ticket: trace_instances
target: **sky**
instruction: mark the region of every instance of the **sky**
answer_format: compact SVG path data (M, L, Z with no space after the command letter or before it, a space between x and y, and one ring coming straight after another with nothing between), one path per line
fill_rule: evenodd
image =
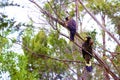
M8 0L10 1L14 1L14 3L17 3L23 6L25 6L25 8L16 7L12 8L14 7L8 7L4 9L4 13L5 13L10 16L7 17L11 18L15 17L15 19L19 22L29 22L30 21L29 18L30 17L34 18L32 19L42 23L43 22L44 22L42 18L41 20L37 18L42 16L38 15L41 13L37 10L39 9L37 8L28 0ZM94 29L96 29L99 35L101 32L100 33L101 28L99 27L98 26L94 20L90 20L93 19L88 15L87 15L84 17L88 20L84 20L83 23L83 27L85 30L89 30L90 31ZM40 3L40 4L42 4L46 1L45 0L41 0ZM102 20L98 17L97 19L100 21ZM112 30L112 26L110 29ZM4 1L6 0L2 0ZM39 5L41 6L43 5L41 5Z
M8 0L10 1L14 1L12 2L22 5L20 6L24 6L23 8L19 7L14 7L10 6L12 7L7 7L0 10L1 11L2 11L9 16L7 17L10 18L15 18L15 19L19 24L19 22L23 22L27 23L30 22L29 18L32 18L34 22L35 20L36 22L45 24L45 21L40 15L39 9L34 6L36 5L32 4L29 0ZM97 36L96 37L101 44L102 42L101 29L91 17L87 14L84 18L86 19L84 20L83 21L83 30L91 31L95 29L96 29L97 33ZM106 44L107 49L111 49L109 50L114 51L116 43L112 40L112 42L108 40L111 38L106 34L106 42L107 46ZM19 46L18 45L15 51L14 48L15 47L17 46L15 45L12 46L14 47L10 49L16 52L18 52L18 51L22 53L22 51L19 51L21 47ZM13 34L9 35L9 38L17 38L18 34L18 33L21 31L17 32ZM39 4L42 4L39 6L43 6L43 4L44 4L46 0L41 0ZM112 30L114 29L113 25L108 26L111 28L108 30ZM101 19L99 15L97 15L97 18L100 22L101 20ZM39 27L39 24L36 24L36 28ZM21 30L25 29L23 28L25 27L21 27ZM2 0L4 1L6 0Z
M29 22L28 14L31 14L29 12L31 11L27 8L28 4L30 7L30 2L27 0L13 0L16 4L16 2L21 5L25 5L27 7L25 8L11 7L5 7L7 8L0 9L0 14L1 12L7 14L8 16L8 18L11 18L9 19L14 18L15 18L16 21L21 22ZM24 52L21 50L21 46L17 44L14 44L12 48L9 50L15 51L13 52L18 52L19 53L20 51L20 54ZM8 78L9 74L8 72L4 73L5 72L1 73L0 78L0 80L10 80L10 78L9 76ZM17 38L19 32L15 32L14 34L9 35L8 39L9 38ZM4 1L6 0L1 0Z

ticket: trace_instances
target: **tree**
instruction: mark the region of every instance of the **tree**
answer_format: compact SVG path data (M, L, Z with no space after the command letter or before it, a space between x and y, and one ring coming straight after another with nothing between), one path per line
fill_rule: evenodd
M48 10L42 9L36 2L32 1L30 2L32 2L39 8L41 9L42 13L44 13L48 18L46 19L50 18L50 22L52 18L53 21L56 21L63 26L64 26L64 22L63 24L62 20L58 19L57 17L52 14L55 14L50 12L52 12L51 9L53 9L54 12L54 9L53 8L48 9L50 8L47 8ZM104 62L99 56L98 57L96 53L95 56L94 56L101 65L105 67L104 68L107 72L107 73L111 74L111 75L114 79L118 79L118 77L108 68L109 66L105 63ZM90 17L91 15L93 19L101 26L103 30L109 34L118 44L119 46L119 41L114 37L112 35L107 29L103 27L99 21L93 16L83 4L80 0L79 1L81 5L82 3L83 8L90 14ZM51 11L48 11L49 9ZM62 8L61 7L61 9L62 9Z
M29 76L25 74L28 74L27 73L26 68L26 63L27 59L26 56L20 55L19 54L12 51L11 48L14 46L12 45L17 45L16 42L18 40L11 38L9 38L9 35L14 33L14 32L18 31L20 26L24 24L18 23L17 25L16 22L14 19L10 19L9 20L8 15L5 14L3 10L3 13L1 10L0 17L0 67L1 65L0 70L0 76L2 80L3 78L2 74L3 75L6 75L6 78L4 79L11 80L9 79L14 80L23 78L24 80L28 78L27 76ZM6 1L1 2L0 0L0 9L3 8L5 8L7 6L15 6L19 7L19 5L15 4L14 5L11 1L10 4L8 1L4 2ZM25 75L26 75L25 77L24 75Z
M119 80L120 71L119 68L119 51L119 42L115 36L111 35L112 32L111 32L107 30L109 24L104 22L110 20L110 25L111 23L116 25L119 18L119 16L115 17L111 14L115 14L119 12L119 2L116 1L92 0L87 1L85 0L83 2L80 0L73 1L75 0L53 0L45 1L44 7L39 5L39 1L35 2L34 0L30 0L33 4L37 6L38 11L40 11L40 17L42 17L47 25L47 27L45 26L37 20L34 21L34 19L30 18L32 24L28 23L23 24L19 23L17 28L13 19L11 20L7 19L7 15L2 15L1 22L0 26L1 24L0 30L2 33L0 37L1 41L0 51L1 53L0 57L1 65L0 69L1 73L8 73L9 79L14 80L20 79L27 80L55 80L59 79L61 80L65 79L74 80L80 80L85 79L85 80L89 79L94 80L98 79L102 80L111 79ZM106 33L111 36L110 39L114 39L114 40L118 45L116 46L116 50L113 52L105 47L105 44L106 43L101 44L96 37L98 34L97 35L97 30L93 29L91 30L93 31L85 31L82 27L79 33L79 29L76 35L75 40L71 46L71 42L69 42L69 38L67 29L64 22L65 17L69 15L72 16L77 22L78 28L84 24L84 20L86 20L86 15L90 15L91 16L90 21L95 21L99 25L95 25L101 27L103 31L103 33ZM94 41L95 42L93 59L92 62L93 66L93 70L92 74L86 71L84 67L85 65L83 57L82 59L81 50L81 45L87 35L90 35ZM15 39L11 39L7 37L11 32L12 30L17 31L19 30L18 26L22 26L20 25L27 27L19 35L19 37L23 37L21 42L19 42ZM19 54L14 52L10 50L10 49L14 43L15 44L22 46L23 54ZM99 16L99 14L102 19L103 20L97 20ZM36 23L39 23L39 29L36 25ZM103 34L103 42L105 41L105 37ZM104 25L101 25L100 21L104 21L101 23ZM117 33L113 31L114 34L118 34ZM113 7L111 11L111 6ZM113 43L112 41L109 42ZM90 23L89 26L91 26ZM86 28L88 28L87 25ZM105 76L106 74L107 78ZM106 46L108 45L107 43ZM102 74L104 73L105 75Z

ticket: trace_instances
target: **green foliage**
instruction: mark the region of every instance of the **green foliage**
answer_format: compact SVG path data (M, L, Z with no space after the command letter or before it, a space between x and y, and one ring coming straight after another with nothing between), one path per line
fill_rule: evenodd
M120 2L117 0L108 1L102 0L90 0L87 5L87 7L91 9L93 13L94 11L94 14L102 14L107 15L111 20L113 25L114 23L117 28L117 31L119 35L120 33L119 28L120 30L120 23L119 25L120 21L119 23L120 17L119 18L120 14L119 16L120 8Z
M91 36L91 37L94 42L94 48L95 46L96 45L98 44L96 37L97 33L95 29L92 31L87 33L87 35Z
M95 38L97 33L95 29L92 31L87 33L87 35L91 36L93 40L97 39Z
M38 78L43 79L47 79L51 77L52 78L51 74L63 74L66 69L65 65L62 63L58 61L58 62L53 60L46 57L44 56L54 57L58 57L62 58L61 57L64 52L64 45L66 45L66 41L64 39L60 38L59 37L57 32L53 32L53 30L49 35L49 36L48 38L44 30L42 30L38 32L37 35L35 35L32 39L32 37L26 34L23 38L23 44L25 47L23 47L24 51L26 56L28 56L28 60L27 65L28 63L28 69L32 69L33 70L29 73L33 74L33 72L36 72L40 74L36 74L37 78L38 80ZM34 52L34 54L30 52L25 49L26 46L28 48L33 52ZM45 76L51 76L47 78ZM41 56L38 55L43 55ZM35 55L37 56L34 56ZM57 70L58 69L60 70Z
M33 52L40 54L47 54L47 48L48 50L47 45L47 37L44 31L40 31L31 41L31 48Z
M117 52L117 54L113 60L113 62L115 65L118 71L114 71L118 74L119 77L120 75L120 71L119 73L120 69L119 67L120 65L120 60L119 62L120 58L120 54L118 54L120 51L120 46L118 45L117 44L115 52Z
M0 36L0 48L5 47L5 46L8 42L8 39L4 38Z
M117 52L120 52L120 46L118 44L115 51Z
M14 1L5 0L4 1L0 1L0 8L2 8L8 6L16 6L18 7L21 6L15 3L12 2Z
M12 19L8 19L7 15L2 15L0 14L1 15L0 22L0 32L1 30L0 39L0 54L1 52L0 59L0 69L1 73L4 72L9 72L9 73L11 80L39 80L37 79L44 80L51 80L58 75L63 77L76 75L79 76L83 75L83 74L82 70L85 65L81 63L77 63L65 62L68 60L79 60L84 63L84 59L82 57L80 50L76 45L69 43L63 38L61 38L60 34L56 31L51 30L49 33L44 30L40 30L37 34L34 34L34 32L37 32L32 29L35 28L31 25L27 25L20 23L16 26L15 25L15 21ZM108 1L101 0L82 0L84 1L87 8L96 14L103 14L108 15L109 18L111 18L114 24L119 25L119 16L116 16L116 13L119 13L119 2L118 2L114 0L112 2ZM69 11L67 15L73 16L71 17L75 16L75 3L70 1L71 0L51 0L45 4L44 9L50 13L53 16L61 20L65 18L67 14L66 11ZM12 44L16 42L15 38L9 41L6 37L6 36L15 31L18 30L21 25L28 27L24 30L22 40L22 48L24 52L24 55L19 55L16 53L9 51L10 47L11 47L10 44ZM103 70L101 67L97 66L97 67L93 65L94 69L94 78L92 79L103 79ZM84 32L79 34L84 38L89 35L90 36L91 36L94 41L94 45L98 45L96 38L96 34L97 34L96 30L91 31L93 32ZM117 67L118 69L120 65L119 60L120 56L118 55L113 61ZM84 9L79 4L79 10L81 14L79 15L84 15ZM115 52L120 52L119 46L118 45ZM46 17L47 20L53 22L49 17ZM78 40L79 45L81 45L82 41ZM119 76L119 74L116 70L116 74L118 74ZM12 29L14 25L15 29ZM59 30L61 29L60 27ZM110 68L113 69L115 68Z
M8 52L6 53L2 53L0 56L1 67L0 68L1 73L4 72L9 72L9 77L10 75L11 80L22 80L20 79L25 80L29 80L27 79L32 80L39 80L34 77L36 75L35 71L34 74L31 74L27 69L27 65L29 64L25 64L29 61L28 60L26 56L19 55L16 53L12 52Z
M15 22L13 19L9 19L6 17L9 17L3 14L0 14L0 29L3 29L7 27L8 28L14 27L13 26ZM9 28L8 30L10 30Z
M16 24L16 21L13 19L9 19L8 16L2 13L0 15L0 33L1 31L0 35L4 37L5 37L17 31L18 31L21 26L27 26L22 23L20 23Z
M93 31L87 31L83 32L79 35L83 36L81 37L85 39L83 40L86 40L86 37L89 36L91 37L94 42L94 45L97 45L98 43L96 37L97 33L95 28Z
M57 18L62 19L62 20L66 18L65 17L69 15L70 16L72 17L75 16L75 8L74 10L75 4L74 3L68 0L59 0L61 1L57 0L51 0L47 3L46 3L44 7L46 11L50 12L49 13ZM73 9L68 9L71 8ZM68 13L67 14L67 12L68 12Z
M75 16L75 13L73 8L69 13L70 16L73 17Z
M51 47L52 45L51 49L54 51L50 51L51 54L55 52L59 54L59 55L63 55L61 54L65 53L64 50L66 46L67 42L62 38L59 38L59 34L57 32L53 32L53 30L49 35L48 42Z

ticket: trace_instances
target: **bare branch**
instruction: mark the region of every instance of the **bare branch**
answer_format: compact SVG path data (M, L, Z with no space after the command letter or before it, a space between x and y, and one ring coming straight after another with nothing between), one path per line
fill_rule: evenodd
M115 38L113 34L112 34L99 22L91 12L90 14L90 12L84 5L81 0L79 0L79 2L82 6L88 13L96 22L110 37L111 35L111 39L112 37L114 41L119 45L120 45L120 42Z
M42 13L56 22L57 22L64 27L67 28L64 22L64 21L54 17L48 12L40 7L36 2L32 1L33 5L34 4L40 9L41 13ZM78 34L80 33L76 33L76 36L82 40L83 41L85 40Z

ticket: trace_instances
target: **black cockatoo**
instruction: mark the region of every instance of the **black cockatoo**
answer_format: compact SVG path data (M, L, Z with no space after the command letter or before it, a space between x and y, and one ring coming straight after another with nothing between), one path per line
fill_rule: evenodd
M65 18L66 22L66 25L70 32L70 40L73 41L74 41L74 37L76 32L76 21L74 19L67 17Z
M82 44L82 53L84 60L85 58L86 64L86 70L89 72L93 71L92 70L91 60L90 62L91 58L92 60L92 48L93 42L91 38L92 37L87 36L89 37L85 37L88 39Z

